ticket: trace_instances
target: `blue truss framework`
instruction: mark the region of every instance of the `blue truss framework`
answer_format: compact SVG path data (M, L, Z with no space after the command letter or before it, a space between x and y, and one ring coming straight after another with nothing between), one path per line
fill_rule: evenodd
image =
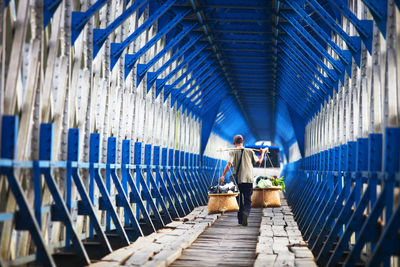
M273 140L288 159L290 146L297 142L304 157L304 134L306 125L344 81L345 74L351 76L353 62L359 66L362 45L371 53L372 28L374 22L385 38L388 0L362 0L372 15L373 20L360 20L347 7L345 0L285 0L281 1L247 0L138 0L125 2L124 12L103 29L93 29L93 59L105 50L104 42L135 12L143 13L146 8L149 15L140 26L119 43L112 43L109 52L112 72L119 63L124 71L124 79L135 77L138 86L142 82L148 93L154 87L157 97L164 96L163 102L170 96L172 104L202 121L200 154L194 154L138 142L134 144L134 158L131 159L131 140L122 140L122 163L116 163L117 140L114 136L107 139L107 163L100 163L100 134L90 134L90 162L78 162L79 129L70 129L68 135L68 157L66 161L54 162L50 160L53 147L53 124L40 125L40 159L36 161L19 161L14 158L17 141L18 116L2 116L0 174L5 177L18 206L18 212L0 214L0 221L14 220L17 231L29 231L37 251L36 260L43 265L54 266L58 257L72 252L82 265L87 265L95 253L106 254L115 249L115 241L123 246L143 235L151 233L177 218L184 216L197 206L206 204L207 187L214 172L217 160L203 155L212 130L230 142L235 134L242 134L249 145L260 140ZM287 179L288 197L301 231L308 241L320 265L334 266L340 263L351 267L359 261L373 267L399 253L400 243L398 236L400 208L393 209L394 189L399 187L399 168L400 132L398 128L387 128L384 134L373 134L302 159L285 166L284 175ZM57 253L52 254L41 233L43 213L50 213L52 221L61 222L65 228L65 241ZM97 0L85 12L73 12L71 20L71 46L75 44L89 20L105 6L107 0ZM34 201L32 211L16 174L21 169L31 169L33 173ZM77 208L79 216L86 216L90 222L89 237L82 241L74 229L71 214L72 208ZM138 37L157 22L158 32L134 54L128 54L126 50ZM43 28L49 27L54 14L61 5L62 0L45 0L43 4ZM63 169L66 173L66 196L61 196L53 175L53 169ZM138 63L148 50L162 38L165 42L165 47L144 64ZM49 188L53 204L45 207L41 206L42 182ZM349 36L337 23L345 17L355 28L355 36ZM365 244L371 244L372 254L366 263L362 250ZM342 49L331 39L334 34L346 44L347 49ZM103 227L97 215L98 210L105 212L106 222ZM169 52L171 58L160 66L155 63ZM88 189L84 184L80 171L88 172ZM78 201L72 201L72 189L77 188ZM372 211L366 219L363 214L368 205ZM379 216L385 216L386 226L378 223ZM124 221L118 216L117 207L123 211ZM356 237L354 245L348 245L354 232ZM377 193L377 185L382 185L382 191ZM111 194L112 184L118 193ZM97 189L100 193L98 199L94 193ZM176 61L176 68L169 68Z

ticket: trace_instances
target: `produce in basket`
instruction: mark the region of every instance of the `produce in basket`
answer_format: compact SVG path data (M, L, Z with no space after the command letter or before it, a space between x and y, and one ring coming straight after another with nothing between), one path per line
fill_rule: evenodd
M209 189L208 193L210 194L227 193L234 193L238 192L237 186L232 182L228 182L230 183L225 183L219 184L215 186L210 186Z
M281 186L281 190L284 191L285 191L285 184L283 180L284 178L283 176L279 178L273 178L272 180L272 184L275 186Z
M275 186L280 186L282 191L285 191L285 184L283 180L284 178L283 176L279 178L274 177L274 178L265 177L259 176L256 180L256 188L265 188Z

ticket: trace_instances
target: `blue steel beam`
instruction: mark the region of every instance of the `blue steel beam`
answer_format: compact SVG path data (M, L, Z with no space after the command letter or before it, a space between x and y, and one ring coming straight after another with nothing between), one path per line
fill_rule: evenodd
M285 62L281 62L281 67L277 69L281 71L281 72L289 70L291 75L289 75L285 76L286 79L290 79L293 83L294 88L298 87L303 89L307 94L311 100L316 101L317 101L317 97L321 100L325 98L325 95L320 92L321 89L316 87L308 80L313 78L309 76L304 72L300 70L302 69L297 70L293 69L291 63ZM308 84L308 87L305 85Z
M337 72L336 71L332 71L332 69L329 69L323 62L297 35L292 35L291 37L293 40L307 55L309 59L315 61L324 71L327 75L331 77L331 79L335 82L339 81L338 80ZM290 47L294 47L291 41L287 40L288 37L284 37L280 39Z
M226 43L228 42L222 43L217 40L214 42L221 47L223 47L224 48L220 50L223 51L228 50L242 50L261 51L268 51L270 47L271 46L266 43L242 43L238 42Z
M320 99L324 99L321 95L315 94L310 90L310 88L305 86L304 83L307 82L303 79L301 79L296 76L290 75L286 75L285 77L285 81L289 82L290 85L291 83L292 90L295 89L303 89L301 90L302 96L301 100L302 99L306 98L308 102L310 99L313 103L317 102L317 95ZM282 73L287 69L289 64L284 65L286 66L282 66L278 68L278 71ZM310 87L313 84L309 84Z
M111 60L110 64L111 70L112 70L125 49L127 48L129 44L133 42L137 37L149 27L170 8L174 4L176 0L168 0L159 8L145 21L129 36L121 43L112 43L111 46L111 56L110 54Z
M119 16L109 25L104 29L93 29L93 59L94 59L100 50L102 46L106 40L108 36L128 18L139 8L145 4L148 3L148 0L137 0ZM50 0L45 0L48 1Z
M194 51L186 55L181 63L164 78L162 79L157 79L156 82L156 95L157 97L161 90L163 88L167 81L169 81L172 77L176 75L180 69L181 69L194 59L200 52L208 46L208 44L206 43L202 43L195 47Z
M184 103L188 103L190 101L199 94L202 90L206 90L206 88L212 84L217 85L215 84L220 84L224 81L223 76L218 75L214 75L208 79L202 84L199 86L198 87L196 91L193 91L193 93L185 99ZM197 86L192 86L192 88L195 88ZM193 89L189 90L192 91L192 90Z
M183 79L193 72L193 70L197 68L200 64L206 60L209 55L208 53L204 53L197 61L189 65L186 71L178 77L175 80L172 84L164 86L164 102L168 96L171 92L173 89L173 91L177 91L181 89L174 88L179 84L179 83L183 81ZM210 62L212 61L208 60L208 65L212 63ZM171 100L171 104L172 106L172 102Z
M228 92L226 89L222 94L222 92L217 96L208 98L202 105L202 106L197 108L197 109L200 114L200 116L204 116L204 113L211 109L213 106L214 105L219 102L225 97Z
M306 0L311 7L318 13L331 29L337 33L346 43L352 53L353 57L355 60L358 66L360 66L361 52L361 38L357 36L350 36L343 30L341 26L336 23L336 22L330 15L319 3L314 0Z
M371 20L359 20L355 14L349 9L343 0L341 0L338 2L333 0L329 0L329 2L339 10L355 27L361 38L365 46L372 55L372 45L373 25L373 21ZM386 1L381 1L384 2Z
M192 99L192 95L191 97L187 98L183 104L187 107L197 112L201 112L200 111L198 107L198 103L195 103L200 99L194 100L190 100ZM203 90L206 90L208 92L213 90L216 91L220 90L224 85L225 87L225 84L222 79L218 84L216 83L213 84L209 87L205 89Z
M73 46L80 33L85 25L89 20L103 5L109 1L110 0L98 0L97 2L92 5L84 12L72 12L71 27L71 43Z
M362 0L363 2L368 8L372 15L377 26L382 33L385 38L386 36L386 29L387 13L388 1L386 0Z
M312 72L322 80L328 88L332 87L333 85L332 81L329 77L324 76L319 70L315 68L316 63L314 65L309 61L307 57L297 55L301 52L295 52L292 48L287 46L288 45L282 45L280 48L287 56L292 57L307 68L310 73L312 73Z
M190 84L198 78L212 63L212 61L211 60L207 60L201 67L199 71L195 72L193 72L191 77L180 87L176 89L173 89L171 95L171 106L174 105L175 101L179 99L180 101L180 95L184 95L190 93L190 92L191 91L187 90L184 92L183 92L189 84Z
M181 21L184 17L190 13L190 10L186 9L188 10L178 10L175 12L176 14L172 20L166 25L160 29L158 31L156 35L150 40L138 51L134 54L125 54L125 79L129 74L132 69L139 58L149 49L160 39L166 34Z
M173 89L181 82L182 82L185 77L186 77L205 60L208 58L209 54L210 53L204 53L204 54L200 56L200 58L188 65L188 66L187 70L178 77L175 80L172 84L164 86L164 101L165 101L167 97L168 97L172 90L179 90L177 89Z
M188 100L190 99L190 102L195 103L203 97L205 96L212 91L218 91L222 86L226 85L223 79L219 79L214 82L210 83L207 84L207 86L203 86L199 88L198 89L195 93L190 96Z
M190 93L194 93L193 90L207 78L211 75L210 74L215 72L217 68L216 66L212 66L209 70L201 75L199 76L201 77L197 78L195 84L183 93L179 94L178 92L174 91L173 92L175 97L172 97L173 100L173 98L177 98L179 99L178 104L178 108L179 108L181 104L187 104L187 97ZM213 76L216 77L216 75ZM223 79L222 77L221 80Z
M222 81L218 84L216 83L212 83L209 87L205 88L202 88L201 95L200 93L195 96L191 101L192 102L196 105L199 105L199 102L197 102L207 96L210 92L218 92L222 86L226 85L224 81Z
M313 31L318 34L319 37L330 46L341 59L342 61L345 66L349 66L350 70L349 76L350 75L351 71L351 52L346 50L342 50L335 42L331 40L330 36L308 15L305 12L305 11L294 2L288 2L288 3L293 9L300 18L304 20ZM292 16L297 25L296 29L297 28L301 28L304 30L302 26L297 22L298 19L293 16ZM283 11L282 13L283 17L285 17Z
M62 0L44 0L43 7L43 28L47 28L46 27L52 18ZM5 6L6 7L8 3L8 1L6 1Z
M175 53L171 58L160 67L157 71L153 72L147 72L147 91L149 91L151 87L156 80L158 76L170 66L173 62L179 58L191 47L201 38L201 35L193 35L195 36L191 36L189 40L181 47Z
M6 176L9 188L13 195L18 208L18 213L15 214L15 230L28 230L35 245L39 263L41 263L46 266L56 266L55 262L50 251L47 247L44 239L41 234L41 230L28 201L25 196L24 191L17 178L15 175L13 166L9 167L0 166L0 174ZM13 160L17 154L18 124L18 116L2 116L1 143L1 158L6 159Z
M310 109L311 111L312 109L308 104L304 105L304 103L299 102L298 97L293 96L293 94L289 92L289 91L286 87L286 85L282 85L284 86L280 86L279 91L279 96L291 107L299 113L299 114L304 116L309 113ZM290 102L290 103L288 102L289 100Z
M270 5L265 5L271 3L269 2L266 3L264 0L253 0L250 2L246 0L235 0L234 2L230 2L225 0L205 0L207 1L202 1L201 8L205 7L210 8L219 8L240 9L264 9L268 8L268 9L272 6ZM178 0L176 4L177 5L182 5L186 6L187 4L187 0Z
M145 74L150 68L152 66L161 58L172 48L180 42L186 35L192 31L197 24L193 23L189 24L185 23L183 29L171 40L165 45L163 49L146 64L137 64L137 87Z
M198 76L196 76L195 83L184 92L187 94L188 94L196 87L200 84L213 73L217 70L217 66L213 65L209 68L207 67L203 68L202 66L201 71L200 70ZM183 90L193 82L194 80L188 80L185 84L181 86L180 90L182 91ZM205 66L207 66L206 64ZM206 70L207 68L207 72Z
M320 89L321 88L324 92L326 94L328 94L330 86L326 84L327 79L318 71L316 71L302 61L302 59L298 58L297 55L289 53L285 48L281 47L282 52L284 50L287 55L289 60L298 68L305 68L305 72L307 76L308 77L313 81L318 84ZM314 74L316 74L323 82L321 83Z
M302 101L300 100L304 99L304 91L294 90L293 89L294 86L292 81L288 81L286 77L284 78L286 79L281 79L278 81L281 86L283 85L283 87L284 91L294 99L296 99L297 104L298 103L302 103L304 105L298 106L300 107L304 106L309 109L311 108L313 104L308 101Z
M293 58L288 57L284 59L280 62L287 64L288 68L293 70L296 72L292 74L296 76L300 73L308 80L307 82L313 81L313 82L317 84L319 89L324 93L319 95L323 96L329 94L330 90L324 82L320 82L315 76L313 72L308 70L304 72L304 66L299 64L299 62ZM291 62L286 62L286 60L288 60Z
M290 15L289 14L281 13L284 18L291 22L292 25L316 50L317 51L327 59L337 71L340 75L346 67L348 71L349 72L351 73L351 66L350 62L345 62L346 66L341 62L334 59L319 42L314 39L311 34L306 31L296 20L297 19ZM289 34L293 37L297 35L293 30L288 27L282 25L282 28Z
M208 105L214 100L219 99L225 96L228 92L228 91L224 85L224 83L222 86L216 87L213 89L209 90L203 94L202 94L200 99L198 101L197 100L195 104L199 109L200 107L204 108L204 106L212 106L212 104Z

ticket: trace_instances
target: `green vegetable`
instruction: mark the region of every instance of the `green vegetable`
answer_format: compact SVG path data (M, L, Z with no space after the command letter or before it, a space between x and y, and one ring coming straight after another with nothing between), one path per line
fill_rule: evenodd
M281 190L284 191L285 191L285 184L283 180L284 178L283 176L277 179L271 179L273 185L276 186L281 186Z

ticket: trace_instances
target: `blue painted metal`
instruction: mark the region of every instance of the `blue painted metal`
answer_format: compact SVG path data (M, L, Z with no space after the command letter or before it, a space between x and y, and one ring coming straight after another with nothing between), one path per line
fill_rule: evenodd
M162 213L159 214L162 216L164 224L167 224L172 221L172 218L166 204L163 199L161 192L160 194L159 186L156 182L153 175L151 166L151 159L152 145L146 143L145 148L145 165L147 165L146 172L147 183L151 191L151 193L152 197L156 199L156 203L161 207Z
M179 49L176 53L155 72L147 72L147 91L149 91L159 75L170 66L173 62L179 58L191 47L201 38L201 35L193 35L195 36L190 36L190 39L181 47Z
M102 253L107 254L111 252L112 250L108 240L102 229L102 227L96 215L96 213L90 199L82 180L79 175L77 167L72 167L72 163L78 161L79 135L79 129L69 129L68 134L68 147L67 156L66 177L66 181L68 185L72 185L72 178L76 186L78 192L81 198L78 202L78 215L85 215L89 216L91 225L93 226L96 232L98 240L100 241L102 248ZM71 200L70 191L70 187L67 185L67 199L66 204L69 211L71 211L72 204Z
M190 52L186 55L181 63L164 78L162 79L156 79L156 96L158 96L165 84L173 77L184 67L194 59L201 51L207 47L207 43L200 43L198 46L194 45L194 51ZM153 79L155 78L157 74L153 74L155 75L151 78ZM149 72L148 75L150 74Z
M131 140L123 140L122 149L121 181L124 188L128 183L130 190L129 197L130 203L134 203L138 206L137 210L137 214L136 218L142 218L143 222L146 227L143 227L143 223L141 226L142 232L146 234L156 231L154 225L146 208L140 193L139 194L140 187L137 187L131 174L129 164L131 160ZM126 215L125 224L129 223L128 217Z
M165 224L153 199L149 185L146 181L141 168L139 164L142 164L142 142L135 142L135 148L136 180L136 184L141 195L142 198L146 203L147 210L151 210L154 218L153 223L156 228L160 228L166 225Z
M165 177L168 177L168 170L170 179L169 181L171 186L173 187L177 194L177 198L175 201L175 203L179 202L181 207L182 207L181 212L181 216L187 214L191 211L190 209L187 201L185 201L185 197L184 190L179 183L174 171L174 150L172 149L168 149L168 166L166 170L165 171ZM166 155L167 151L165 150L164 149L165 154L163 155ZM165 158L165 165L166 163L166 156L164 156Z
M348 66L352 67L351 66L351 55L349 51L344 51L338 47L338 46L335 42L331 40L330 36L312 19L304 12L299 5L294 2L286 2L289 4L298 15L300 18L307 22L308 26L311 27L314 32L318 34L318 36L322 39L338 54L341 59L343 64L347 67L346 69L349 75L351 75L351 70ZM302 26L297 26L297 28L303 28ZM284 16L285 12L280 13ZM297 25L299 25L296 21L297 20L293 20L295 21ZM292 26L296 26L293 24L292 22ZM322 49L325 50L325 48Z
M170 192L161 173L160 164L160 147L158 146L154 146L153 155L153 163L156 167L154 170L155 172L157 188L159 187L161 188L160 193L161 193L163 197L163 201L168 204L168 211L171 216L172 219L178 218L180 217L177 209L173 200Z
M350 50L354 59L356 62L358 66L360 66L361 52L361 38L356 36L348 36L346 32L342 29L330 15L317 1L313 0L306 0L309 5L318 13L331 29L337 33L346 43Z
M171 92L172 91L177 90L179 90L175 88L179 83L183 81L184 77L185 78L191 73L202 63L209 57L209 54L208 53L204 53L199 56L199 57L195 62L191 62L191 64L188 64L188 67L185 72L180 75L173 83L169 85L165 85L164 90L164 102Z
M28 230L35 245L37 250L37 258L38 262L48 266L56 266L54 261L48 249L42 236L38 222L37 222L25 196L22 188L15 176L13 167L8 167L0 166L0 174L5 175L7 179L10 189L13 194L19 209L15 216L16 230ZM18 116L2 116L1 151L1 158L13 160L16 153L18 130Z
M373 21L371 20L359 20L356 15L352 12L350 10L345 4L343 0L338 2L333 0L329 0L329 2L339 10L355 27L360 36L361 39L371 55L372 53L372 43L373 25Z
M106 176L106 181L108 190L111 178L118 193L116 199L116 207L123 207L125 216L129 217L129 224L125 223L125 225L133 228L131 229L125 226L125 231L127 232L130 241L135 241L139 236L143 236L143 233L135 216L129 201L128 196L125 191L119 177L117 175L115 168L113 166L116 162L117 141L115 137L109 137L107 145L107 153Z
M175 154L174 157L174 164L173 168L175 175L175 181L179 184L182 189L184 196L184 200L182 201L186 201L187 205L188 206L190 211L194 209L195 207L194 200L192 194L189 187L188 188L187 181L182 177L181 170L181 164L180 151L178 150L174 150L173 153Z
M322 45L321 45L305 30L303 28L296 20L296 18L295 18L289 14L283 13L281 13L283 17L289 21L290 21L291 25L305 38L306 38L309 43L321 54L330 62L339 75L343 72L345 65L339 61L336 61L325 49ZM291 29L288 29L288 27L284 26L281 27L284 29L286 28L287 33L294 37L294 35L298 35ZM350 65L351 62L344 56L345 60L346 66Z
M190 13L189 9L185 10L177 10L176 14L172 20L166 25L160 29L158 31L156 35L150 40L138 51L134 54L125 54L125 80L127 76L128 76L134 65L141 56L149 49L159 40L165 35L183 19L184 17Z
M336 266L340 262L345 262L344 266L353 266L357 262L365 264L361 251L366 243L371 243L373 252L368 262L369 266L376 266L387 261L391 255L395 254L399 246L399 240L390 234L399 230L398 208L391 212L393 207L393 194L396 176L399 171L398 161L400 157L399 151L400 130L396 128L387 128L385 134L385 160L384 169L381 168L382 158L382 134L371 134L368 139L364 138L321 152L285 166L283 174L286 178L288 199L300 229L316 255L318 264L326 266ZM383 214L383 210L389 211L385 216L386 226L381 226L376 219ZM383 188L377 199L376 195L378 179L382 179ZM355 233L356 239L354 246L349 245L350 238ZM365 218L365 209L369 206L373 208ZM367 183L367 188L362 191L364 183ZM355 210L351 209L355 204Z
M179 110L179 106L183 103L183 101L187 96L189 94L192 92L190 89L185 91L183 94L183 92L187 87L195 81L197 82L202 79L203 76L207 74L203 73L205 72L207 68L209 71L207 72L212 73L216 68L217 67L210 65L213 63L209 60L205 62L207 63L202 64L202 67L195 72L191 77L191 78L186 81L181 87L176 90L172 90L171 95L171 105L174 105L175 101L179 100L178 103L178 107L177 107Z
M107 3L108 0L97 0L94 4L89 7L85 12L72 12L71 27L71 44L73 45L83 29L85 25L96 12L101 9L103 5Z
M193 30L193 28L197 26L198 25L194 23L190 24L185 23L182 30L171 40L167 43L161 51L156 55L146 64L137 64L137 86L138 86L145 74L150 68L152 66L160 59L165 55L165 53L175 46L186 36Z
M60 0L44 0L43 7L43 28L47 28L46 27L49 23L61 2L63 2ZM5 6L7 6L8 2L7 0Z
M112 43L111 46L110 64L111 70L112 70L125 49L131 43L145 30L149 27L160 17L173 5L176 0L167 0L163 5L152 14L151 14L149 18L145 21L130 35L121 43Z
M109 25L104 29L93 29L93 59L95 58L106 40L109 35L113 32L128 18L139 8L149 2L147 1L149 0L137 0L133 2L131 6L130 6L119 16Z
M382 33L385 38L386 36L386 29L387 11L388 1L386 0L363 0L363 2L369 9L373 17L375 22L379 29Z
M89 189L89 193L91 200L93 206L94 204L94 187L96 183L102 198L99 199L99 209L107 211L106 224L106 228L108 232L111 229L110 222L112 220L116 228L116 232L120 238L120 244L123 246L129 244L129 239L123 226L119 218L115 208L111 200L109 192L110 186L109 177L106 181L105 185L103 179L99 173L99 168L94 164L99 162L100 138L100 134L92 133L90 136L90 148L89 152L90 164L89 170L90 176Z

